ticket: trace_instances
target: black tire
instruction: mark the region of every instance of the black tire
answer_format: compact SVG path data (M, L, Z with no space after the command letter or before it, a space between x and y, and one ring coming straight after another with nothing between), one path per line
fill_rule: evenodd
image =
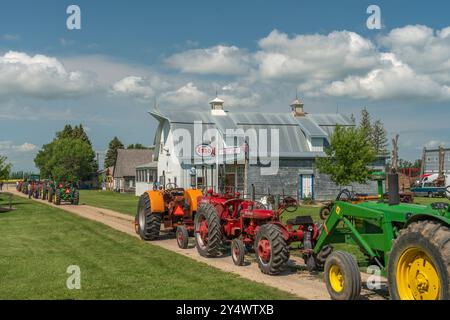
M160 213L153 213L151 210L151 201L148 193L144 193L140 198L138 208L138 224L139 234L142 239L148 241L153 241L158 239L160 234L161 221L162 219Z
M243 242L239 239L233 239L231 246L231 254L233 262L235 265L240 266L244 265L245 257L245 247Z
M388 268L388 282L391 299L398 300L402 298L398 291L398 285L397 281L401 281L397 273L399 261L403 255L408 249L415 248L426 254L431 261L438 275L440 285L440 289L438 295L439 300L450 300L450 228L438 222L432 221L420 221L411 224L405 229L401 230L400 234L394 242L390 256ZM416 297L411 293L410 299L421 299L420 295Z
M78 190L74 192L74 196L72 202L73 205L79 205L79 192Z
M333 247L330 245L325 245L325 246L321 248L320 252L315 256L315 261L317 269L322 270L323 270L326 260L332 252L333 251Z
M220 255L220 251L222 244L222 239L221 222L219 217L215 208L212 204L201 204L195 216L194 226L194 230L195 241L196 247L199 254L204 257L215 257ZM207 229L207 238L203 237L200 232L201 224L206 222Z
M360 296L361 288L361 275L355 258L347 252L339 251L335 251L326 259L324 273L327 290L333 300L355 300ZM330 279L335 277L330 275L330 270L339 270L341 282L341 288L337 290L333 285Z
M177 243L180 249L188 249L189 235L187 228L184 226L178 226L176 232Z
M265 274L274 275L280 273L282 269L289 260L289 250L280 227L274 224L266 224L261 227L256 235L255 244L255 249L256 257L260 270ZM270 248L270 252L267 257L264 256L263 245L265 242Z
M56 190L55 199L55 204L59 206L60 204L61 206L61 194L60 190Z

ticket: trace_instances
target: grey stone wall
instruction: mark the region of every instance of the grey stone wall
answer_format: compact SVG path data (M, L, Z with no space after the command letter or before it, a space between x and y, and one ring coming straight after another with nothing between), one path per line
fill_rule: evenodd
M377 194L377 183L371 180L367 185L353 184L349 186L339 187L331 181L328 175L320 174L314 168L314 160L286 161L281 160L279 169L277 175L261 175L261 167L254 165L250 166L248 176L249 177L248 186L249 194L251 191L251 185L254 184L257 198L267 194L269 189L271 194L275 195L279 194L283 194L296 197L300 189L300 174L314 174L314 194L316 200L330 200L335 198L342 189L346 188L356 193L373 194Z

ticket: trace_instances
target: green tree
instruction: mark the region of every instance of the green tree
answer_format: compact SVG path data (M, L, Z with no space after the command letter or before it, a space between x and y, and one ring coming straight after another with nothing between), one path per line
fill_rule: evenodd
M371 139L372 131L371 117L366 107L364 107L361 111L361 118L359 127L364 135L365 139L369 140Z
M386 155L388 154L387 145L388 147L387 133L385 129L381 120L376 120L372 128L372 131L371 138L375 151L377 155Z
M131 144L127 146L127 149L147 149L149 148L139 143L135 143L137 144Z
M106 154L104 167L107 168L115 165L116 160L117 156L117 150L120 149L124 149L124 146L122 142L116 137L115 137L110 141L107 153Z
M0 154L0 180L5 180L9 178L10 171L12 166L10 163L7 163L7 157L5 156L1 156Z
M56 133L56 136L52 142L44 145L37 155L34 160L36 165L40 170L41 177L46 178L52 178L57 180L78 181L91 179L98 168L95 158L95 153L88 137L81 124L72 128L69 124L61 131Z
M348 127L348 128L337 126L330 138L330 143L329 147L325 148L325 152L326 156L321 158L316 158L316 166L320 173L326 174L330 175L331 180L340 186L349 184L353 182L362 183L366 183L370 176L370 171L368 167L375 159L376 155L373 146L366 137L366 133L363 128Z

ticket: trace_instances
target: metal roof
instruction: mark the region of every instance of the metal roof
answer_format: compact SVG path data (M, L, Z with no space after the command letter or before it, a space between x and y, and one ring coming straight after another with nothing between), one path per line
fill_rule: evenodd
M134 177L136 174L135 168L138 166L152 161L152 150L130 149L119 149L117 155L116 163L114 167L114 171L113 174L114 178L130 177Z
M186 130L194 137L194 123L202 123L202 131L204 135L207 129L213 129L217 128L227 143L227 130L231 130L235 133L239 129L246 131L250 129L267 129L267 138L270 149L271 129L277 129L279 134L279 151L280 157L313 157L317 155L317 152L310 152L308 145L307 138L328 138L337 124L345 126L355 126L347 117L340 114L307 114L303 117L294 117L291 112L282 113L228 112L226 116L212 116L210 110L204 111L154 110L149 113L160 121L160 128L165 121L170 123L171 130L181 129ZM243 138L237 142L238 146L244 143ZM196 141L196 144L210 141ZM191 153L195 158L195 152L191 149Z

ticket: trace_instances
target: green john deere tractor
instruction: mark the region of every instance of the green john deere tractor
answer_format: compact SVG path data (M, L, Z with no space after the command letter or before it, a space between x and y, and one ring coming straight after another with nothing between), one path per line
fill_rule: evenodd
M63 203L69 203L73 205L79 205L79 191L75 183L68 183L62 182L60 183L55 183L50 186L49 195L50 195L49 199L53 199L53 201L56 205L60 205Z
M450 300L450 208L447 202L437 202L430 205L400 204L397 174L389 174L389 200L384 199L382 183L385 178L384 174L377 174L379 187L379 200L355 203L347 199L349 192L342 192L334 204L329 215L323 225L323 230L317 239L312 253L317 258L324 249L338 243L357 245L366 256L371 264L379 267L382 275L387 276L389 291L392 299L419 300ZM326 257L324 268L325 279L328 291L333 299L354 299L359 296L361 288L361 278L359 269L354 257L345 251L334 251Z

